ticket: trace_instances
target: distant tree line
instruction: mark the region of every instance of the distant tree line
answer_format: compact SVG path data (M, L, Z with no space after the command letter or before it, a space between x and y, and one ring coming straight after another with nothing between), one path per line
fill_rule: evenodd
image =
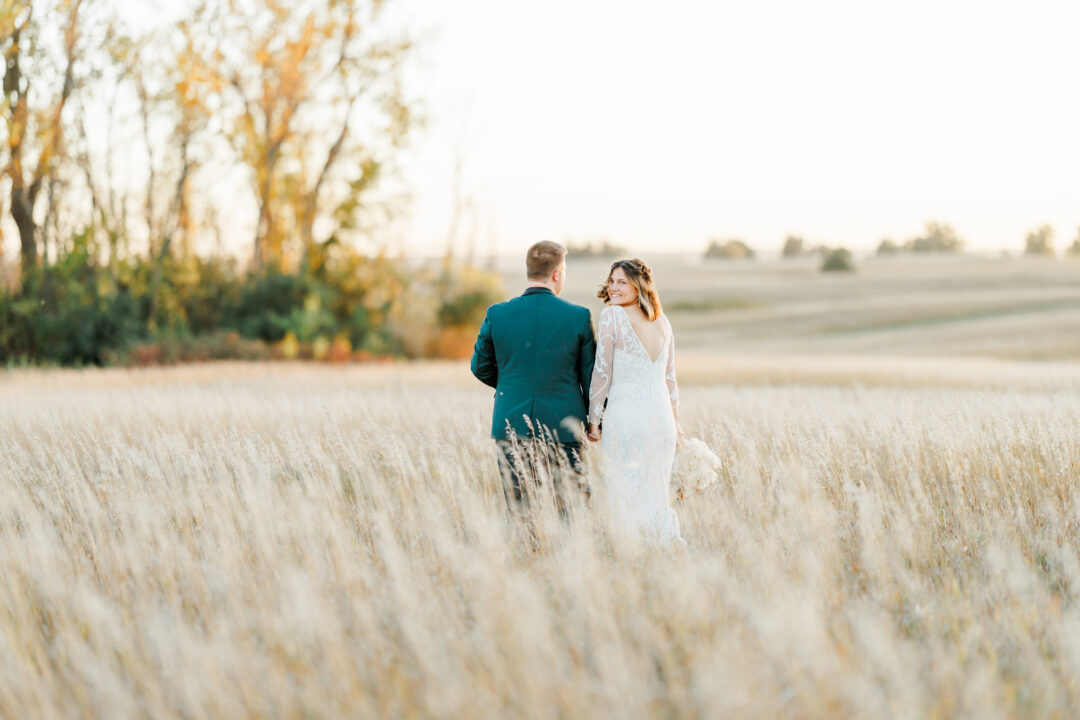
M1044 225L1027 233L1024 246L1024 254L1038 256L1055 256L1056 252L1053 243L1054 233L1053 228L1048 225ZM1064 250L1065 255L1071 257L1080 257L1080 228L1078 228L1076 237L1072 241Z
M460 355L499 286L493 277L461 266L449 258L427 270L390 256L381 235L405 201L396 179L397 159L417 126L416 102L403 91L402 70L414 50L412 40L392 29L381 0L312 0L308 2L205 0L189 5L180 21L160 31L134 34L102 0L12 0L0 4L0 53L4 61L0 130L0 217L9 217L18 235L18 262L0 256L0 362L44 361L76 364L239 355L334 357ZM224 236L235 231L238 200L254 209L244 260L223 254Z
M601 258L606 259L612 259L629 256L628 250L624 247L605 239L606 240L580 241L569 241L564 244L567 250L567 258L572 259Z
M883 239L878 246L877 255L887 255L901 252L924 253L958 253L963 251L965 243L957 235L954 229L949 224L934 222L928 222L925 226L923 233L899 245L890 238Z
M816 255L822 257L821 270L828 272L854 270L853 257L848 249L840 247L832 247L822 244L811 246L800 236L791 235L786 238L781 251L781 256L789 258ZM743 241L735 238L724 240L714 239L710 241L705 253L705 258L737 259L751 259L755 257L755 251Z
M958 239L954 230L946 224L928 223L924 232L921 236L912 239L902 245L898 245L888 238L882 240L877 249L878 255L887 255L903 251L914 252L959 252L963 250L964 242ZM1054 233L1052 226L1044 225L1027 233L1024 239L1023 254L1037 256L1055 256L1053 241ZM1077 235L1064 252L1069 256L1080 256L1080 228Z
M881 240L876 251L877 255L891 255L901 253L959 253L964 251L966 244L949 224L931 221L926 224L922 233L900 244L889 238ZM811 244L801 236L792 234L786 237L780 251L782 258L798 258L816 256L822 259L821 270L826 271L847 271L855 269L852 254L848 249L824 244ZM704 254L705 258L715 258L733 260L751 259L755 257L755 250L742 240L735 238L722 239L714 238L709 240ZM1024 254L1035 256L1055 256L1055 251L1053 243L1054 231L1050 226L1045 225L1027 233L1024 243ZM1065 251L1066 256L1080 257L1080 227L1077 234Z

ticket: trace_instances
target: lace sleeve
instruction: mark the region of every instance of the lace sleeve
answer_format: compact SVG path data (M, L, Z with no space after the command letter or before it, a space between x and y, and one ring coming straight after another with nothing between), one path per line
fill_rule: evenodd
M596 355L590 386L590 402L589 421L593 424L599 424L602 418L605 403L612 379L612 365L613 361L616 329L614 313L614 307L605 307L601 312L598 328Z
M674 349L674 338L670 323L665 314L664 319L667 329L668 334L667 349L666 383L668 388L672 408L677 408L679 403L678 387L675 370Z

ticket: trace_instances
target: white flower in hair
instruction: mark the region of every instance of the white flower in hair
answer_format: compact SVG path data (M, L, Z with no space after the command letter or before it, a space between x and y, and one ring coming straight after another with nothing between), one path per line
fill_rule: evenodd
M701 491L716 481L722 468L722 461L702 440L695 438L685 438L677 449L671 480L671 491L674 496L683 497L691 491Z

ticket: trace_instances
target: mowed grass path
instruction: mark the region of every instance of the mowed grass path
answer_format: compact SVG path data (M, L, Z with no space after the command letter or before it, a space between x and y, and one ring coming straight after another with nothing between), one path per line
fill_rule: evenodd
M1080 492L1080 367L988 361L716 356L683 355L683 425L722 455L726 469L716 486L677 505L689 550L677 553L613 544L596 512L582 507L569 529L547 512L539 518L540 550L533 553L504 515L487 428L491 398L460 363L334 368L309 365L219 365L133 371L17 371L0 380L0 717L867 717L1067 717L1080 705Z

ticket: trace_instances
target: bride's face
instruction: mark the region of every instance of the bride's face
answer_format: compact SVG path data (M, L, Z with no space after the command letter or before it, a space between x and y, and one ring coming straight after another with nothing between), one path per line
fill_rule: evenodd
M618 267L611 274L608 281L608 293L611 303L617 305L630 305L636 302L638 298L638 292L635 286L630 282L622 268Z

